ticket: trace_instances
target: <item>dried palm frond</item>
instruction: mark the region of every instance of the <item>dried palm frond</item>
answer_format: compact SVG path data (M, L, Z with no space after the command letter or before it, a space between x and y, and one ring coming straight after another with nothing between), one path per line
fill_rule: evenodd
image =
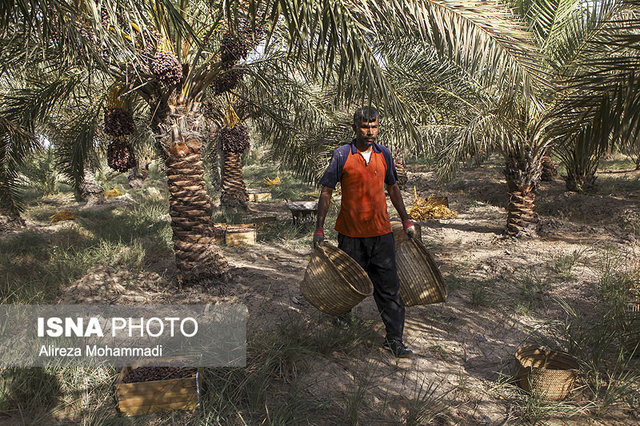
M418 199L416 187L414 185L414 205L410 207L408 213L411 218L415 220L444 219L456 218L458 214L457 212L449 209L446 197L434 196L430 195L427 199Z
M56 223L62 221L74 220L78 217L71 210L67 209L63 209L50 216L50 223Z

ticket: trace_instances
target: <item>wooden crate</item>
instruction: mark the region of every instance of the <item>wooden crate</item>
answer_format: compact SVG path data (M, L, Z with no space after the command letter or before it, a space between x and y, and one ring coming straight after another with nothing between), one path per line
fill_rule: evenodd
M129 416L142 415L151 413L178 410L193 410L199 405L199 372L194 372L191 376L183 378L130 383L123 383L122 381L126 373L136 367L127 367L121 370L116 387L116 395L119 411L123 414Z
M252 245L256 243L256 236L257 236L255 224L239 224L237 225L227 225L225 236L226 245L233 246L245 244Z
M247 191L250 203L251 202L258 202L267 201L272 199L272 195L270 191L268 191L261 189L248 189Z

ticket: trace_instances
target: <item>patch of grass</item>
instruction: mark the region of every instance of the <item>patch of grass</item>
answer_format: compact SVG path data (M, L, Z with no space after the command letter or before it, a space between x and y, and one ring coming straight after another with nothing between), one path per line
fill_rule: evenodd
M607 170L624 170L635 169L635 162L630 158L626 156L617 155L612 158L600 158L598 170L600 171Z
M366 402L366 398L369 396L373 381L373 369L372 365L368 364L364 367L364 371L359 372L355 379L355 386L344 394L344 409L343 420L346 424L355 425L359 424Z
M513 287L518 290L518 299L515 299L515 310L518 315L528 315L545 301L549 297L550 291L550 283L547 277L542 275L533 268L529 268L528 270L513 277Z
M407 411L405 421L406 425L423 425L432 424L437 421L446 421L446 414L449 409L445 399L449 392L445 392L438 394L439 386L433 382L427 384L426 379L421 379L419 386L416 382L417 389L414 393L415 396L411 399L407 398Z
M290 219L278 220L267 223L260 227L260 231L258 234L258 240L265 242L281 242L297 240L303 238L307 238L310 246L311 242L311 235L315 228L315 223L307 222L293 225Z
M510 417L512 421L516 419L526 424L547 424L547 421L555 421L564 422L568 420L575 420L589 417L588 408L589 404L582 401L550 401L545 399L539 395L526 393L522 388L518 386L514 377L510 375L499 373L498 379L495 385L487 391L489 394L501 400L508 401L514 409L510 409ZM505 424L512 424L508 418Z
M624 176L606 175L602 174L598 176L596 191L599 194L607 195L610 194L619 194L630 193L640 191L640 174L637 174Z
M583 364L583 368L586 373L584 379L587 390L591 397L591 401L593 405L593 415L600 417L606 415L609 411L615 407L627 404L633 408L640 399L640 388L637 386L640 381L640 375L634 367L632 357L620 351L617 358L608 363L607 369L603 369L588 362Z
M109 367L35 367L31 368L5 368L0 373L0 422L12 424L49 424L67 421L71 418L81 418L85 424L104 424L105 418L112 417L115 412L115 403L112 393L112 386L117 375L116 369Z
M489 289L488 283L483 281L473 280L471 284L471 295L470 293L471 300L471 304L476 307L480 307L487 306L490 304L489 292L488 287Z
M245 181L248 188L259 188L270 189L273 200L306 201L313 201L318 199L319 195L318 187L312 184L301 182L292 172L281 170L275 165L255 165L244 166L243 170ZM267 177L273 179L277 176L280 176L281 184L269 187L264 184L264 178Z
M31 420L37 422L39 418L42 422L48 417L50 410L58 404L61 398L62 389L58 378L54 372L49 369L35 368L12 368L4 369L0 374L0 416L7 418L14 418L19 419L26 413L30 413Z
M630 289L640 281L640 269L637 262L632 259L623 259L619 252L605 251L600 262L601 268L596 294L599 303L596 311L587 313L577 311L568 303L562 300L558 301L566 313L566 319L556 324L556 334L562 336L569 353L575 355L581 363L585 392L589 401L589 411L594 416L602 417L609 413L613 407L627 406L640 400L640 374L638 370L638 360L632 358L632 354L624 351L626 301Z
M326 412L334 402L318 400L304 390L301 379L309 372L310 360L334 352L349 353L370 349L377 335L371 326L358 320L350 329L342 330L322 322L307 323L297 318L289 318L273 333L261 334L259 338L250 338L247 356L247 367L240 369L203 369L203 383L207 384L203 391L201 403L202 409L198 421L208 424L232 424L239 421L248 424L301 424L309 422L313 418L332 418L336 411ZM352 407L356 409L357 402L354 398ZM369 388L363 385L361 392Z
M79 221L99 239L118 242L130 243L139 238L146 237L156 237L167 242L171 241L172 232L168 218L168 209L164 201L149 201L142 204L137 204L131 208L123 208L88 211L81 212Z
M550 401L534 394L524 396L520 403L520 407L522 411L522 417L531 424L543 424L548 420L558 420L560 419L564 421L586 417L588 413L586 407L570 401Z
M48 234L31 231L26 231L10 239L0 241L0 265L5 272L0 277L0 300L4 303L39 303L51 300L60 290L85 271L84 266L80 262L76 262L76 258L86 249L91 246L91 239L76 228L69 228Z
M552 271L561 278L567 280L571 280L575 279L573 272L573 268L586 258L585 257L588 249L582 248L574 250L570 253L553 256L552 261Z
M224 209L220 211L213 215L212 219L214 223L240 224L248 223L248 221L244 212L231 208L229 209Z
M0 269L8 271L0 276L0 300L4 303L40 303L53 301L59 292L95 265L121 266L133 271L138 271L159 256L171 254L172 233L167 217L166 205L161 199L138 204L130 208L81 211L76 221L67 223L57 230L25 231L13 237L0 241Z

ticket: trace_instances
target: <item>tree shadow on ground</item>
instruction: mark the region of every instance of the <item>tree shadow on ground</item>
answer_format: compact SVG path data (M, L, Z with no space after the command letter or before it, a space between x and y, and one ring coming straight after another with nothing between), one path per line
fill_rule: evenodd
M452 229L467 232L484 233L498 235L502 235L504 232L504 228L499 226L476 225L472 224L462 223L456 223L437 221L429 221L424 230L428 232L428 228L439 229L445 228Z
M1 384L0 415L0 423L21 424L27 420L36 424L50 423L52 411L60 401L62 395L61 386L56 376L39 367L31 368L7 368L0 375Z

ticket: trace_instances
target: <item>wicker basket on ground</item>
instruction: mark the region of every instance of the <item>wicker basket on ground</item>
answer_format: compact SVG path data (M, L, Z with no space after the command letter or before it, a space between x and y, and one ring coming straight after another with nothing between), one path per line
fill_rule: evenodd
M516 353L517 375L518 384L525 390L544 399L558 401L566 398L573 388L579 366L577 360L567 353L550 350L544 347L533 345L528 345L519 348Z
M318 309L328 314L338 316L346 313L368 296L373 294L373 286L366 273L359 264L343 251L329 243L325 242L318 247L314 251L305 273L304 279L301 284L301 291L306 300Z
M394 232L396 247L396 258L400 288L400 293L404 302L405 306L423 305L444 302L447 297L447 291L441 274L434 260L426 248L418 238L406 238L403 232Z

